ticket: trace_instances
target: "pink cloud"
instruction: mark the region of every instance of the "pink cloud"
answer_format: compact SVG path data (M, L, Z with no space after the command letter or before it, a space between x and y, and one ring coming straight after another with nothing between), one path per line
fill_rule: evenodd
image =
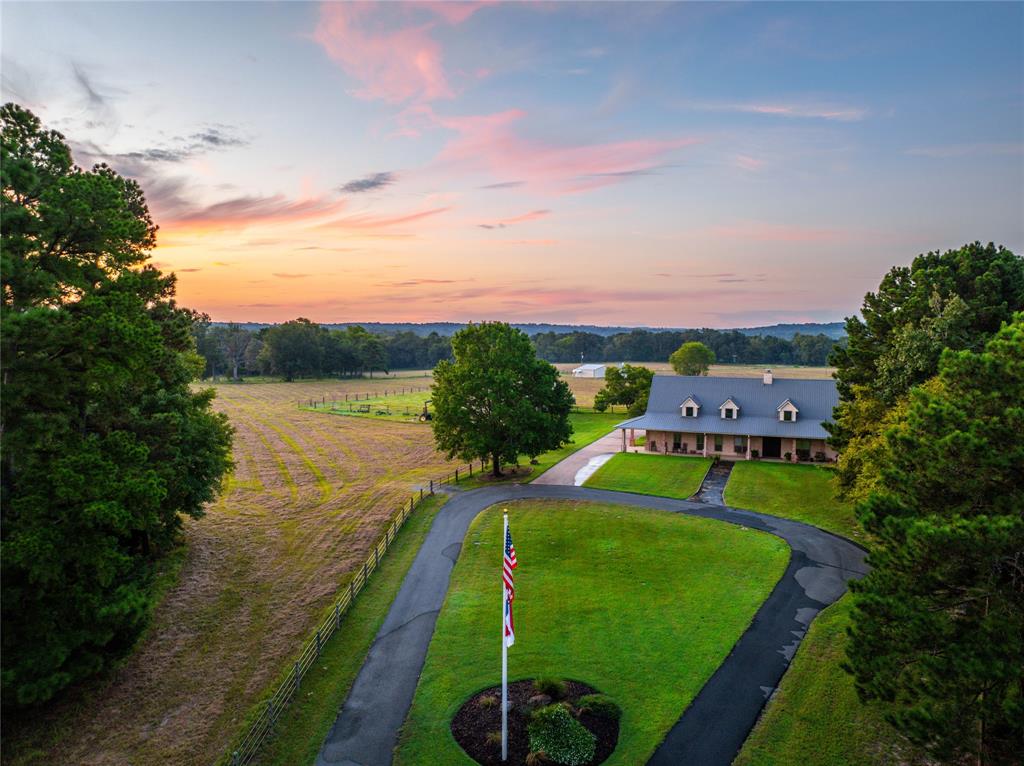
M755 172L761 169L764 165L764 161L747 155L737 154L734 158L733 164L737 167L744 170Z
M483 170L498 178L517 177L536 189L563 194L586 191L654 172L672 151L698 142L696 138L640 139L578 146L544 143L520 136L513 126L527 114L523 110L512 109L492 114L449 117L436 115L428 106L417 110L416 115L457 133L438 156L438 164Z
M353 2L324 2L320 8L320 17L312 37L348 75L363 84L354 94L361 98L382 100L390 103L423 102L454 97L444 69L442 47L430 34L437 24L457 25L464 22L485 4L478 2L373 3Z
M390 215L359 214L335 219L322 224L318 228L337 230L363 230L384 229L424 219L449 211L452 207L439 207L411 213Z
M235 229L261 224L280 224L319 219L334 215L343 210L346 204L344 200L334 200L323 197L315 197L293 200L281 195L263 197L253 196L235 198L205 206L189 208L165 215L162 220L168 229L211 230L228 228Z
M516 216L500 220L494 223L483 224L479 224L480 228L491 229L501 229L511 225L537 220L549 216L552 211L545 209L540 210L536 210Z

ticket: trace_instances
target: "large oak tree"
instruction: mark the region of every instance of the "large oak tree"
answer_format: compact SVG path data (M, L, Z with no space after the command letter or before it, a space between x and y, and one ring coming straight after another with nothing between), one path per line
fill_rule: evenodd
M515 463L521 453L533 457L546 451L559 448L569 440L573 431L568 416L574 402L571 392L552 365L537 358L529 338L522 332L500 321L469 325L452 337L453 361L443 360L435 367L432 394L434 434L438 447L452 457L468 460L478 459L491 461L493 475L500 476L502 463Z

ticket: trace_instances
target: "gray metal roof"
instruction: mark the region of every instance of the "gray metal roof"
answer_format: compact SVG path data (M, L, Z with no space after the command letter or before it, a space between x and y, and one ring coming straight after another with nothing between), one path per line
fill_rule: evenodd
M764 384L761 378L654 375L646 414L620 423L615 427L667 431L823 439L829 435L821 424L832 420L832 410L838 403L838 394L834 380L804 380L775 378L771 384ZM722 419L718 407L701 406L698 417L688 418L681 416L680 405L690 397L707 402L723 402L730 398L739 407L738 418L731 420ZM788 399L800 410L795 422L779 421L778 408Z

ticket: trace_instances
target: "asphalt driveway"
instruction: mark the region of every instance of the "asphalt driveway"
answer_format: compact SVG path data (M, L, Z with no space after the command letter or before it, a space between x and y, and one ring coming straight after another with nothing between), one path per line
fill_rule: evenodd
M568 486L510 484L454 494L438 514L411 567L344 704L317 757L317 766L387 766L411 703L435 625L464 536L475 515L493 505L519 499L546 498L614 503L688 514L741 525L775 534L789 543L792 553L788 568L724 662L711 677L656 750L649 763L660 765L728 766L747 737L768 697L778 684L809 625L818 612L844 594L848 580L865 575L864 551L849 541L806 524L712 504Z

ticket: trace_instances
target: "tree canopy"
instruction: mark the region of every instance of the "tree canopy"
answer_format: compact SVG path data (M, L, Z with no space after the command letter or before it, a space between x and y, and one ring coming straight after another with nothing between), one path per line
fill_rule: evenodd
M944 760L956 761L964 755L980 756L983 763L1012 763L1024 750L1024 461L1024 314L1020 314L981 350L942 351L938 377L911 391L904 416L891 424L884 434L887 450L879 481L867 501L858 506L858 517L875 539L870 556L871 572L853 587L856 594L855 621L847 654L861 697L893 703L892 721L913 740Z
M930 253L916 257L909 267L895 267L884 277L877 291L866 295L860 316L846 319L848 342L834 349L831 360L842 400L829 427L831 444L841 453L838 470L841 489L852 499L863 499L879 475L865 468L873 463L866 457L879 448L883 425L890 411L904 407L910 388L936 375L940 356L944 348L980 350L1004 322L1010 321L1015 311L1024 310L1024 260L1003 247L973 243L956 250Z
M211 392L193 392L189 385L202 367L191 335L192 315L174 304L174 279L145 264L157 233L139 186L101 165L87 171L75 166L61 134L44 130L35 115L11 103L0 109L2 246L0 366L4 387L0 406L2 593L2 675L4 704L25 705L46 701L68 685L97 671L130 649L147 622L152 602L152 580L157 559L177 543L183 516L200 516L229 466L230 430L225 417L211 412Z
M571 392L552 365L537 358L529 339L524 333L500 321L469 325L452 337L454 360L441 360L435 368L432 392L433 417L432 426L437 446L451 458L490 460L494 476L501 475L501 464L516 462L521 454L532 457L561 446L571 438L572 430L568 417L574 402Z
M610 405L619 404L627 406L629 415L633 417L643 414L646 410L652 381L654 373L649 368L625 364L621 368L611 367L606 370L605 385L595 396L594 409L603 413Z
M716 358L714 352L702 343L697 341L691 341L683 344L669 356L669 361L676 373L680 375L707 375L710 367L714 363Z

